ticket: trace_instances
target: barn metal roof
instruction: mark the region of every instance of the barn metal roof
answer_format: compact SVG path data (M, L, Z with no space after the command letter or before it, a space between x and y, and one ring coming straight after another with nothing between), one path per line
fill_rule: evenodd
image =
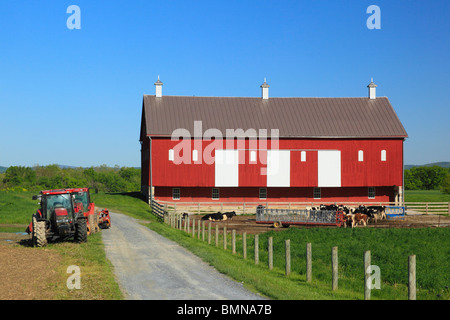
M207 97L185 96L165 96L158 98L153 95L144 95L143 102L143 124L141 135L154 136L170 136L175 129L185 128L194 136L194 121L202 121L202 132L211 128L215 128L221 131L225 138L227 129L255 129L256 133L261 129L266 129L269 136L271 129L279 129L279 137L321 138L406 138L407 134L387 97L378 97L373 100L365 97L355 98L272 98L265 100L254 97Z

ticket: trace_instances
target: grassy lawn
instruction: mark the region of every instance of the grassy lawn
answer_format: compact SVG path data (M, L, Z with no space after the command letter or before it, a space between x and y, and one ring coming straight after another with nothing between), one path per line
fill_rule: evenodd
M98 206L108 204L110 209L142 219L150 221L148 227L164 236L177 242L212 265L221 272L244 284L250 289L261 293L273 299L293 300L302 299L363 299L363 255L366 250L371 250L372 264L380 266L382 283L381 290L372 290L372 299L407 299L407 271L408 255L416 254L417 259L417 299L450 299L449 290L445 287L450 284L449 274L450 264L448 257L450 253L449 228L406 229L379 229L359 228L355 229L319 228L289 228L282 232L271 232L260 235L260 265L254 265L253 235L247 237L248 257L245 261L242 257L242 236L237 236L237 255L231 254L231 236L228 237L228 250L224 252L221 235L219 246L210 245L205 241L201 241L182 231L173 229L162 223L157 223L157 219L151 214L147 204L136 195L118 194L99 194L94 196ZM331 292L331 249L334 245L339 247L339 291ZM305 250L307 241L312 243L313 257L313 283L306 283ZM287 239L291 240L292 273L288 278L284 274L284 241ZM267 240L270 235L274 240L274 269L269 271L267 265Z
M408 202L450 202L450 194L448 194L444 193L439 190L406 190L405 193L405 201Z
M32 214L35 213L38 208L38 201L32 200L32 196L37 193L25 191L0 191L0 224L26 224L30 223Z
M364 289L363 255L366 250L371 250L371 263L380 267L381 277L381 290L372 290L372 299L392 300L399 299L407 299L408 263L408 255L416 254L417 263L417 299L450 299L450 291L446 287L450 282L449 273L450 263L448 259L450 244L448 240L450 229L446 228L409 229L327 228L290 228L280 232L273 231L259 235L259 265L254 265L254 236L247 236L247 261L242 258L242 236L237 237L236 255L231 254L231 235L227 237L227 251L223 250L222 234L219 238L219 246L209 245L204 241L195 238L191 235L158 223L152 223L148 227L179 243L225 274L272 299L292 300L303 299L363 299ZM339 254L339 291L331 292L331 249L337 245ZM306 283L306 242L312 243L313 268L313 280L311 284ZM291 245L291 276L285 276L284 242L289 238ZM273 237L274 253L274 269L269 271L267 265L268 258L267 249L268 237Z

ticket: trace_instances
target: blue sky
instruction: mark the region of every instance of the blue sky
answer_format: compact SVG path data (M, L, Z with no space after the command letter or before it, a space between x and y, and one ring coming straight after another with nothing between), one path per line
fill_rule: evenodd
M11 1L1 0L0 8L0 166L61 164L76 166L116 165L123 166L140 166L139 130L143 94L155 94L154 84L159 74L164 84L163 95L232 96L259 97L261 84L265 76L270 85L270 97L367 97L367 86L372 76L377 86L377 96L388 96L410 137L405 141L405 164L422 164L440 161L450 161L450 102L448 82L450 75L450 0L418 1L375 0L367 1L313 0L305 1L261 0L257 1L235 0L223 1L201 0L182 1L60 0L21 0ZM369 30L366 25L368 6L373 4L381 8L381 29ZM81 30L68 30L66 22L71 15L65 12L70 5L78 5L81 10Z

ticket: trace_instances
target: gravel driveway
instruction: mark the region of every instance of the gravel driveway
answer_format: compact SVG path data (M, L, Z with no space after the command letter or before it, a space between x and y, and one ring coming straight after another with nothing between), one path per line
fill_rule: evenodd
M247 290L239 283L232 280L219 272L196 256L174 242L163 237L140 224L134 219L125 215L110 212L112 227L101 231L107 257L114 266L117 279L126 299L133 300L249 300L262 299L262 297Z

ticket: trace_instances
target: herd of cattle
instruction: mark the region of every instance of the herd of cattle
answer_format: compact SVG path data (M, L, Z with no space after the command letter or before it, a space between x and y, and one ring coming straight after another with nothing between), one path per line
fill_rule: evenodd
M355 208L351 208L343 205L338 205L334 204L332 205L322 205L318 208L313 207L308 209L315 210L324 210L339 211L343 212L346 225L351 225L352 229L358 224L362 224L366 227L369 222L375 221L376 224L378 220L386 219L385 206L367 206L361 205Z
M226 212L222 213L220 212L209 214L206 215L202 217L202 220L218 221L227 220L232 220L233 216L236 216L235 210L231 212Z
M365 227L370 222L374 221L375 223L379 220L386 219L385 206L367 206L361 205L355 208L352 208L342 205L331 204L333 205L320 205L320 207L306 207L307 210L315 211L322 210L335 211L339 211L344 214L345 224L353 228L359 224L363 224ZM204 215L201 220L218 221L232 220L233 216L236 216L235 210L230 212L218 212ZM183 217L187 216L186 212Z

